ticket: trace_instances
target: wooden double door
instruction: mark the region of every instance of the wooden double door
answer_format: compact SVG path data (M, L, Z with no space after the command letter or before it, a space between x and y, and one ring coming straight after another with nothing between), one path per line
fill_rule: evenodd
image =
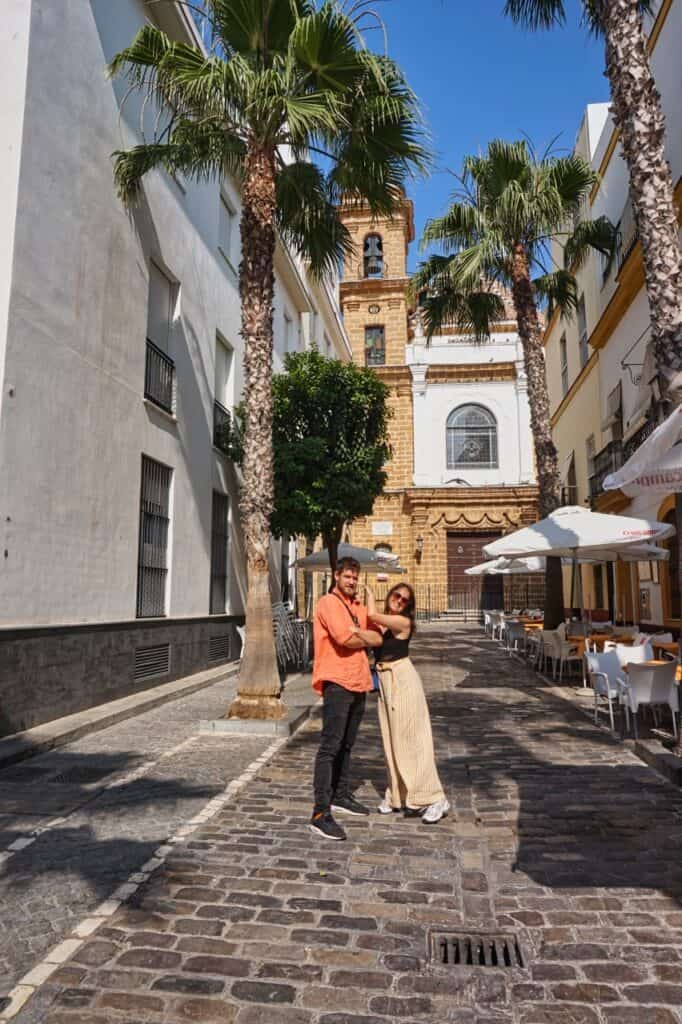
M501 536L497 533L467 532L448 532L447 537L447 563L448 607L456 611L465 618L476 620L483 609L501 609L504 605L503 575L468 576L465 570L472 566L488 560L482 548Z

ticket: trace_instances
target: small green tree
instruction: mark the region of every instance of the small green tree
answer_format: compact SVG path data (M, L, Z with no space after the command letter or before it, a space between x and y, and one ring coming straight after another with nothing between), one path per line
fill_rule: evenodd
M321 535L329 552L331 571L335 569L338 549L344 525L357 517L371 515L374 501L385 485L386 477L384 467L391 454L387 430L390 411L387 404L388 388L372 370L326 358L314 351L287 355L285 373L275 376L273 382L274 508L271 524L273 534L301 534L311 538Z

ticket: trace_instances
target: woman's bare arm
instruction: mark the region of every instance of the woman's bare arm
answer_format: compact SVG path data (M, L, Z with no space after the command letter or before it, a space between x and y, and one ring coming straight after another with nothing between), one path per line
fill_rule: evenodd
M368 615L372 622L389 629L395 634L400 634L404 633L409 635L412 625L410 620L407 616L385 614L374 611L370 615L368 607ZM407 637L397 636L396 639L404 639Z

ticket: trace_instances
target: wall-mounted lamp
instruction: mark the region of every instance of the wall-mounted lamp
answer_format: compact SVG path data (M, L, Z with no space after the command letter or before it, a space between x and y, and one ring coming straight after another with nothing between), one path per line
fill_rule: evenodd
M424 543L424 537L420 532L415 539L415 550L418 555L422 554Z

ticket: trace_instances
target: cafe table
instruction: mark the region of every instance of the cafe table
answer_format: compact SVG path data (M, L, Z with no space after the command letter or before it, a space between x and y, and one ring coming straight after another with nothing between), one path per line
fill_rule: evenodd
M622 644L628 645L632 643L633 637L625 635L617 635L593 632L589 637L590 643L595 646L602 652L605 641L613 641ZM585 654L585 644L586 638L581 635L567 635L566 640L576 646L580 655Z

